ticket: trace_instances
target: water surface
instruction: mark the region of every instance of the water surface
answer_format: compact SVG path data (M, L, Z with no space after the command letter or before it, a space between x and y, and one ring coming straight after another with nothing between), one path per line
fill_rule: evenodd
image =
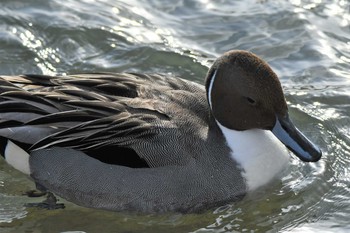
M21 193L34 188L33 183L0 160L0 232L67 232L71 231L94 232L297 232L348 232L350 228L350 26L350 2L343 0L334 1L312 0L307 1L295 0L262 1L258 0L239 1L227 1L191 0L187 1L137 0L118 1L114 0L68 0L64 1L54 0L2 0L0 4L0 74L11 75L27 73L52 74L70 74L82 72L121 72L125 71L169 74L202 83L208 68L219 55L231 49L242 49L254 52L267 61L280 77L295 124L323 150L324 155L321 161L315 164L305 164L292 156L290 170L286 172L280 180L240 202L231 204L199 214L184 215L178 214L154 215L143 215L111 212L84 208L67 202L64 210L49 211L22 207L25 203L33 201Z

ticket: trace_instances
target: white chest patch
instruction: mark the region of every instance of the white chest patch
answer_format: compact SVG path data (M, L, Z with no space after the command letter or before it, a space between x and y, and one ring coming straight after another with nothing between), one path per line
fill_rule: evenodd
M266 184L280 174L286 168L289 163L289 156L287 148L268 130L252 129L253 130L238 131L229 129L223 126L218 123L227 141L228 145L232 149L231 155L235 161L239 163L243 169L243 177L246 179L249 192L259 187Z

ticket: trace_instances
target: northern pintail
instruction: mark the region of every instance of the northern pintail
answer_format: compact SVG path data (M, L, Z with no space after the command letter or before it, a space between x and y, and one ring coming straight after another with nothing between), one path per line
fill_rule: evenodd
M0 77L0 120L1 151L7 162L17 169L29 175L41 188L82 206L120 211L161 212L192 212L216 206L236 200L274 179L289 163L288 148L303 161L314 162L320 159L321 151L294 126L289 117L287 106L279 79L266 62L250 52L233 50L219 57L209 70L205 82L205 86L179 78L131 73L100 73L63 76L29 75Z

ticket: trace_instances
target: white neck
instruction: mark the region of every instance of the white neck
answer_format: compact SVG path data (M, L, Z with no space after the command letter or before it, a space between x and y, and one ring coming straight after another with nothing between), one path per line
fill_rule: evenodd
M249 192L259 187L266 184L280 174L287 167L289 160L289 156L288 151L284 145L273 135L271 131L258 129L254 129L242 131L231 130L223 126L218 122L217 122L225 137L228 145L232 150L231 154L232 158L240 164L243 170L243 177L246 179Z

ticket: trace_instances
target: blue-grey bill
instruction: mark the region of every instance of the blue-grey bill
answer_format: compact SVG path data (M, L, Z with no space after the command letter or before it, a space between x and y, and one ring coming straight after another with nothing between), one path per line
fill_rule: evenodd
M300 131L296 128L287 115L283 117L277 117L275 125L272 131L275 136L288 148L298 157L303 161L308 162L316 162L321 158L322 154L321 150L313 143Z

